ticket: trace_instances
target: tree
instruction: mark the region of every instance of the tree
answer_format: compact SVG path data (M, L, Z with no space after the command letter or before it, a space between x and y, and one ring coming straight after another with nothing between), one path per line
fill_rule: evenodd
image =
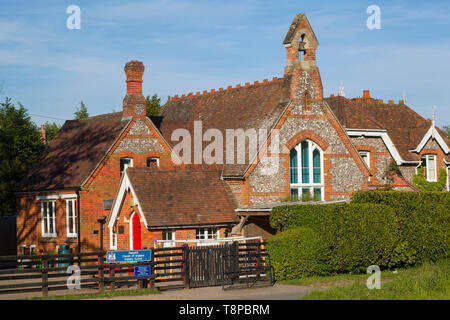
M51 141L56 135L59 132L60 126L54 122L52 123L47 122L44 124L44 128L46 133L46 137L47 143Z
M159 116L160 113L162 108L161 103L161 98L158 97L157 94L154 94L151 98L148 95L146 98L146 110L147 116Z
M87 118L89 117L89 115L87 111L87 109L82 100L80 103L80 108L77 108L77 111L74 113L76 121L77 120Z
M444 132L445 130L447 134L449 139L450 139L450 125L446 125L448 126L443 126Z
M0 215L13 215L16 213L14 192L17 185L26 174L32 165L38 158L45 147L40 138L40 133L39 129L31 120L27 113L27 111L19 102L19 108L16 108L11 102L11 98L6 98L4 103L0 103Z

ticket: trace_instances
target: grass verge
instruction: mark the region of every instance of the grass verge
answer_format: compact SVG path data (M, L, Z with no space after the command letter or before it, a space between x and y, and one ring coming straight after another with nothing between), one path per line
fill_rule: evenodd
M450 258L433 263L428 263L408 269L403 270L397 274L392 274L390 281L382 282L381 289L375 289L371 290L367 288L365 281L369 275L358 275L358 277L353 277L351 284L341 285L335 285L326 290L314 291L303 297L299 300L450 300ZM385 280L382 272L381 281Z
M28 300L72 300L93 299L110 298L114 297L127 296L136 296L152 294L161 294L157 289L133 289L131 290L124 290L112 291L101 293L95 294L97 293L87 294L75 294L63 295L59 296L55 295L46 297L33 297Z

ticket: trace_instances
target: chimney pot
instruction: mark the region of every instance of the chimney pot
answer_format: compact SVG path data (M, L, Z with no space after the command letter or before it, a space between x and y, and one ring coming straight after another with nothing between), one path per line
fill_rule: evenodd
M388 103L389 105L393 105L394 103L394 101L393 100L389 100Z
M370 91L368 90L364 90L363 93L363 98L365 99L369 99L371 98L370 93Z

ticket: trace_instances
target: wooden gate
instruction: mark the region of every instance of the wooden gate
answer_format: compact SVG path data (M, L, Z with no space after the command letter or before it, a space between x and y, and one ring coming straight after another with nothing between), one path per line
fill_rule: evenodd
M237 249L237 243L231 243L233 244L216 245L196 247L190 247L187 254L189 287L194 288L201 287L222 285L223 281L224 271L235 268L237 261L237 256L235 256ZM235 258L231 258L234 254Z
M245 283L247 287L253 286L255 283L272 285L270 267L270 259L263 248L263 243L259 242L247 243L244 244L236 242L219 245L214 245L195 247L186 247L186 275L187 287L194 288L212 286L221 286L229 288L234 287L240 283Z

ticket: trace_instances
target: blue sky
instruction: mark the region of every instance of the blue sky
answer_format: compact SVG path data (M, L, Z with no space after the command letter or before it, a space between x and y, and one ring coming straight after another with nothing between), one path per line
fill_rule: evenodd
M90 114L94 115L121 110L125 89L124 63L136 59L144 62L146 68L143 87L145 96L156 93L165 100L170 96L283 76L286 56L282 42L296 13L306 13L320 43L317 54L325 95L337 94L341 80L347 97L361 96L363 90L369 89L374 98L400 100L405 90L409 105L424 117L431 118L432 106L436 105L436 118L438 126L450 125L450 18L450 3L446 1L258 1L254 0L226 1L163 0L97 1L56 0L14 1L0 0L0 75L1 101L7 96L24 104L37 124L52 121L62 124L64 119L70 119L83 99ZM68 30L66 8L73 4L81 7L81 30ZM365 11L369 5L378 5L381 9L381 30L370 30L365 26L369 14Z

